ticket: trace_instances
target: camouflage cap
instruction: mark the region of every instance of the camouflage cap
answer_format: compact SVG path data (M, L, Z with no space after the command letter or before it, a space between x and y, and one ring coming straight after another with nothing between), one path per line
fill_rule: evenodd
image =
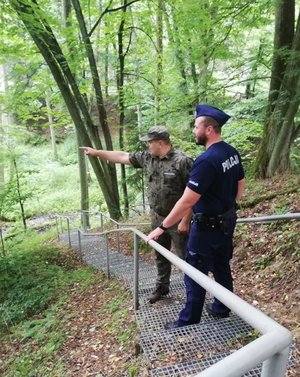
M146 136L140 137L140 141L144 141L161 140L169 140L170 136L168 130L163 126L152 126L148 131Z

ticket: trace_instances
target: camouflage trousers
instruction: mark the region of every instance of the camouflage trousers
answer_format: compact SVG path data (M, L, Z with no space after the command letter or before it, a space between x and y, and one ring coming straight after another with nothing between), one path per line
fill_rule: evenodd
M185 259L185 252L187 244L188 238L188 234L179 234L177 231L177 224L176 224L170 228L166 231L156 240L160 245L173 252L182 259ZM155 251L155 258L157 269L157 274L156 287L169 288L170 283L171 267L171 263L163 256L159 252ZM151 211L151 224L152 230L159 226L165 217L159 215L153 211Z

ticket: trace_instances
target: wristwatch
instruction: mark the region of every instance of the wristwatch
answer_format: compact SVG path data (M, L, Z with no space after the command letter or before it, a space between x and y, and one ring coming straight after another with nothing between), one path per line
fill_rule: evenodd
M158 227L164 231L165 231L169 228L163 226L163 222L159 225L160 226Z

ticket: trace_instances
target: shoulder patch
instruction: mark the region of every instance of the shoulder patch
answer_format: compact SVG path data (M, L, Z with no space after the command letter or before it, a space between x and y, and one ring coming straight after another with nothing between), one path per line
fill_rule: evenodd
M200 184L192 180L188 180L190 181L188 183L194 186L198 187L199 185Z

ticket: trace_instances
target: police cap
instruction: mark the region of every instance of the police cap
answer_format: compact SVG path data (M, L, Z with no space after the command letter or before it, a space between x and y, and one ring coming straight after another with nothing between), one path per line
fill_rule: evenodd
M199 104L196 107L196 115L195 117L197 118L201 116L207 116L212 118L216 120L218 124L222 127L228 120L230 116L221 110L215 107L209 105L205 105Z

